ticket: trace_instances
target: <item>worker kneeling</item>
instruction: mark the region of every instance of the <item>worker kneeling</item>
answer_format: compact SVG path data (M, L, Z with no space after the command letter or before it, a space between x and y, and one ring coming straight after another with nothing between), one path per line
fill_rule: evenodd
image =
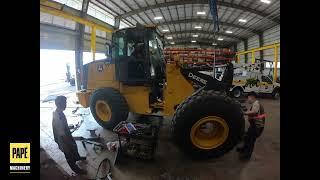
M248 103L252 105L250 109L251 110L246 111L244 114L248 116L248 120L250 124L246 134L245 133L244 143L243 147L239 148L237 148L237 151L240 152L240 159L245 160L246 160L250 159L253 151L256 139L261 136L262 133L264 128L265 120L265 114L263 106L260 103L256 98L257 96L255 92L250 92L248 95Z
M74 139L73 138L67 123L67 120L63 112L65 110L66 106L66 102L67 98L64 96L58 96L55 100L56 107L57 107L55 111L53 113L53 119L52 123L54 138L55 142L58 144L59 148L64 154L68 164L73 171L78 174L84 174L87 172L86 171L78 167L79 166L75 163L78 161L87 159L84 157L80 157L78 150L77 145Z

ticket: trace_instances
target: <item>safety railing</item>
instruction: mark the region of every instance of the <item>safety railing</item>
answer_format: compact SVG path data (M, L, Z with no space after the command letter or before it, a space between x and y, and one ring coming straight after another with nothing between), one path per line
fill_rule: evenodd
M255 52L261 51L269 49L273 49L274 53L274 64L273 81L275 82L277 78L277 73L278 55L278 48L280 47L280 43L277 43L273 44L257 48L252 49L250 50L239 52L236 53L237 61L238 64L240 61L240 55L252 54L251 55L251 62L252 64L255 63Z

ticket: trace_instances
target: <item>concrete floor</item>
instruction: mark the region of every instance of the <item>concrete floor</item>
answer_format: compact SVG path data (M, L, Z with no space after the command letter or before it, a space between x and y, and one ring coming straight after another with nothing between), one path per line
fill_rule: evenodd
M185 155L171 142L169 129L170 125L170 117L165 118L159 136L159 141L155 159L153 162L146 162L130 159L124 163L116 165L112 170L113 179L125 180L128 179L167 179L171 180L175 179L228 180L276 180L280 179L280 101L273 100L268 98L264 98L260 100L264 106L268 116L264 133L257 141L255 150L251 161L245 163L238 160L237 154L234 150L222 157L217 159L212 159L205 161L194 161L190 159ZM53 90L41 93L44 94L64 95L68 97L68 107L65 112L69 124L75 124L83 118L84 122L77 132L72 133L75 136L91 137L87 129L97 128L96 133L105 139L106 142L116 140L115 134L100 127L95 121L91 115L89 109L79 109L76 114L71 113L78 105L74 104L75 97L72 89L66 85L62 85ZM53 138L51 123L52 119L52 112L54 109L54 103L51 101L44 103L40 102L41 117L40 128L40 139L41 145L46 152L55 162L71 176L72 172L65 160L63 153L59 150ZM87 168L88 172L87 176L81 176L85 179L94 179L97 168L102 159L113 156L113 154L106 152L95 154L89 146L87 152L79 142L78 145L80 155L87 155L87 164L81 164L82 167Z

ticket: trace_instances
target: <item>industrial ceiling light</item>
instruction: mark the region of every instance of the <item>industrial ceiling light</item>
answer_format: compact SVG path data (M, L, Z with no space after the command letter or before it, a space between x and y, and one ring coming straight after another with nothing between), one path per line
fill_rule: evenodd
M198 36L197 34L195 34L191 36L195 37L199 37Z
M194 43L197 41L193 40L190 42Z
M216 46L218 44L216 43L212 43L213 46Z
M239 19L239 22L243 22L246 23L248 21L245 19Z
M167 37L167 39L174 39L172 38L174 37L171 36Z
M217 40L221 41L225 40L223 38L218 38Z
M174 42L170 42L171 45L172 43L172 45L176 43Z
M268 4L272 3L271 2L270 0L260 0L260 2Z
M225 33L232 34L233 32L228 30L224 32L227 32Z
M167 29L165 29L161 31L165 32L169 32L169 30Z
M193 28L197 29L201 29L203 27L199 26L196 26Z
M163 18L162 16L158 16L154 17L154 20L159 20Z
M199 11L198 10L197 15L204 15L207 14L203 11Z

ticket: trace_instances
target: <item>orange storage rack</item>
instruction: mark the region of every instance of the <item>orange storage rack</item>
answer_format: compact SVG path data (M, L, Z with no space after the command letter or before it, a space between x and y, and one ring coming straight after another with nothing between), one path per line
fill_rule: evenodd
M215 49L207 48L209 49L197 48L165 48L164 51L165 58L166 62L172 62L174 57L174 56L178 55L180 59L181 60L185 63L189 64L189 63L202 65L200 64L212 64L214 60L214 54L216 57L216 64L223 64L227 62L228 61L232 61L236 60L235 56L235 52L234 52L229 49Z

